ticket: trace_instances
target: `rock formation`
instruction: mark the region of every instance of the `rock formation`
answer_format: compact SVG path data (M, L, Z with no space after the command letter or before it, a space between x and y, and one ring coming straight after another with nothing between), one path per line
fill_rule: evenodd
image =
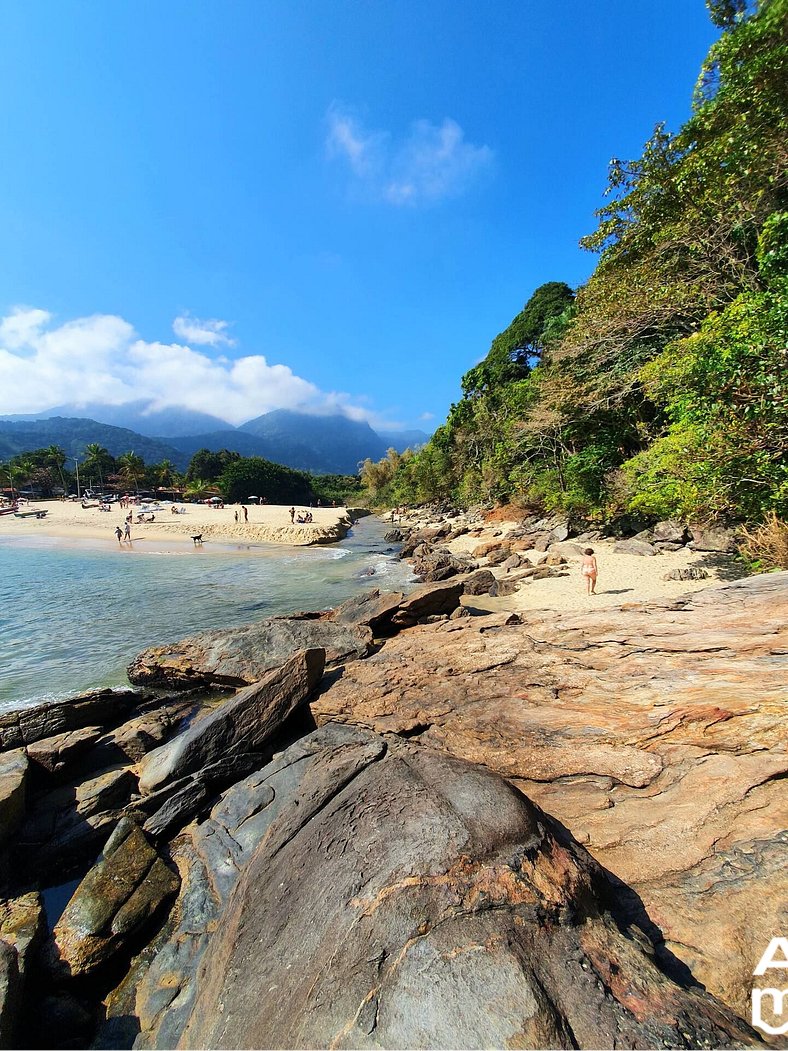
M128 1040L130 1018L141 1026L134 1047L461 1047L737 1046L753 1042L753 1034L735 1015L697 987L681 988L655 965L647 939L608 909L605 876L582 848L558 834L549 820L512 786L484 769L417 746L356 729L327 726L290 747L273 764L228 791L204 823L187 828L174 855L184 882L170 921L152 945L132 965L128 978L109 998L108 1021L100 1040L103 1046Z
M311 705L317 723L337 720L409 737L504 774L565 825L614 876L633 916L647 912L658 940L664 936L664 959L674 955L707 988L746 1015L754 956L785 928L788 804L783 780L788 770L784 710L788 677L788 573L756 577L697 593L684 600L578 614L532 613L521 626L498 614L415 628L398 636L366 661L354 664Z

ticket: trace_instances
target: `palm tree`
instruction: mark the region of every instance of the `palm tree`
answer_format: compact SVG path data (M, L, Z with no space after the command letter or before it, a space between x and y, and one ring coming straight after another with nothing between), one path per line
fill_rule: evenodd
M102 468L105 475L112 468L115 461L106 448L97 443L90 443L85 446L85 458L82 469L88 472L94 470L98 471L100 486L103 488Z
M172 488L179 479L178 473L171 461L166 459L152 469L159 484L162 487Z
M133 486L138 491L140 481L144 480L146 472L145 464L143 459L132 451L130 451L117 458L116 462L119 469L119 474L123 481L130 489Z
M195 479L189 482L185 491L185 497L192 499L203 499L209 491L214 488L211 482L204 479Z
M56 445L52 445L45 449L45 455L48 464L55 468L58 472L64 492L67 490L63 469L67 460L67 456L64 450L60 447Z
M18 458L12 462L12 471L13 469L18 481L29 481L37 468L37 465L28 455L23 458ZM12 486L15 484L12 479Z

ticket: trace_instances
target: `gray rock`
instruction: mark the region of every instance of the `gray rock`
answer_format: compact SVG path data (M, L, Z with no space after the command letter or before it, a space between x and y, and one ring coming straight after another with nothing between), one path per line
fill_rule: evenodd
M512 554L510 544L504 544L490 551L487 556L488 565L503 565Z
M517 568L524 562L519 553L514 553L507 558L501 565L501 568L507 571Z
M236 782L264 765L267 756L257 753L246 753L239 755L224 757L189 776L174 783L168 782L164 788L144 797L135 804L135 808L150 814L143 826L144 830L156 840L170 837L207 806L215 797L218 790Z
M231 789L203 825L188 828L175 855L184 880L168 925L133 965L127 981L108 998L108 1019L139 1019L136 1047L481 1047L736 1046L757 1040L745 1024L701 989L678 987L655 966L647 939L608 911L609 890L601 870L579 845L557 839L549 820L504 780L483 769L405 742L384 740L363 730L327 726L287 750L276 763Z
M305 701L323 674L325 653L322 649L312 648L295 655L282 666L271 671L259 681L244 689L169 743L149 753L140 763L140 790L144 793L151 792L169 780L176 780L213 762L234 754L259 752L296 708Z
M550 554L557 555L566 559L575 559L582 556L584 552L583 546L571 541L566 541L558 543L551 543L544 549L537 550L545 550Z
M650 543L640 540L634 539L623 540L617 541L613 548L613 553L623 553L644 556L655 556L657 553L656 549Z
M48 955L48 964L54 975L87 975L105 963L146 926L165 900L177 892L180 882L178 876L167 867L150 844L141 829L132 821L123 819L107 842L102 856L81 882L54 929Z
M161 684L181 688L203 684L242 686L257 682L273 669L280 667L297 653L309 649L325 649L327 667L334 667L369 654L373 640L372 631L364 625L335 623L326 615L306 615L272 618L237 628L200 633L168 646L151 647L137 656L128 669L129 678L134 683Z
M709 573L705 570L699 567L692 566L684 568L676 568L667 573L663 577L664 580L673 580L682 581L706 579L709 577Z
M25 808L26 783L28 771L28 761L23 749L17 749L0 754L0 848L4 845L17 830L23 821Z
M397 528L393 528L385 533L383 537L384 541L389 542L402 542L405 538L403 532Z
M735 530L719 527L706 527L694 525L689 528L692 539L689 545L692 550L725 553L733 552L736 548Z
M653 529L653 537L654 541L664 541L683 545L687 537L687 530L685 525L681 522L673 519L658 522Z

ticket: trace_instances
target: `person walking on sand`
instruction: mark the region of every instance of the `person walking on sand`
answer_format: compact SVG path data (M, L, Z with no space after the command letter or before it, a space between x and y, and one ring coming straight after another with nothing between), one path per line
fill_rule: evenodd
M124 541L128 541L131 542L131 522L130 520L131 516L129 516L125 522L124 532L123 537Z
M587 594L594 596L598 572L597 564L593 549L589 547L585 549L581 563L581 573L587 583Z
M238 523L238 513L237 509L234 513L234 517L235 523Z
M248 523L248 513L247 509L245 505L241 505L241 509L243 513L244 519L244 523Z
M123 537L123 531L120 526L116 526L114 530L116 536L118 541L119 545L122 545Z
M291 524L294 524L295 520L295 509L293 505L289 510L290 520L291 520Z

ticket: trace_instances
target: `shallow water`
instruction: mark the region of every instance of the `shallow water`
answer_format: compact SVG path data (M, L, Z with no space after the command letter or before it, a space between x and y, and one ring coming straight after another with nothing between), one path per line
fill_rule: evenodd
M343 542L325 547L288 548L272 545L214 545L201 549L190 544L164 552L123 549L101 541L66 541L51 537L0 538L0 711L17 704L68 696L98 686L127 684L125 669L132 658L146 646L174 641L194 632L246 623L269 615L332 607L355 594L369 589L400 590L413 579L407 566L396 559L392 545L381 539L389 526L373 517L360 520Z

